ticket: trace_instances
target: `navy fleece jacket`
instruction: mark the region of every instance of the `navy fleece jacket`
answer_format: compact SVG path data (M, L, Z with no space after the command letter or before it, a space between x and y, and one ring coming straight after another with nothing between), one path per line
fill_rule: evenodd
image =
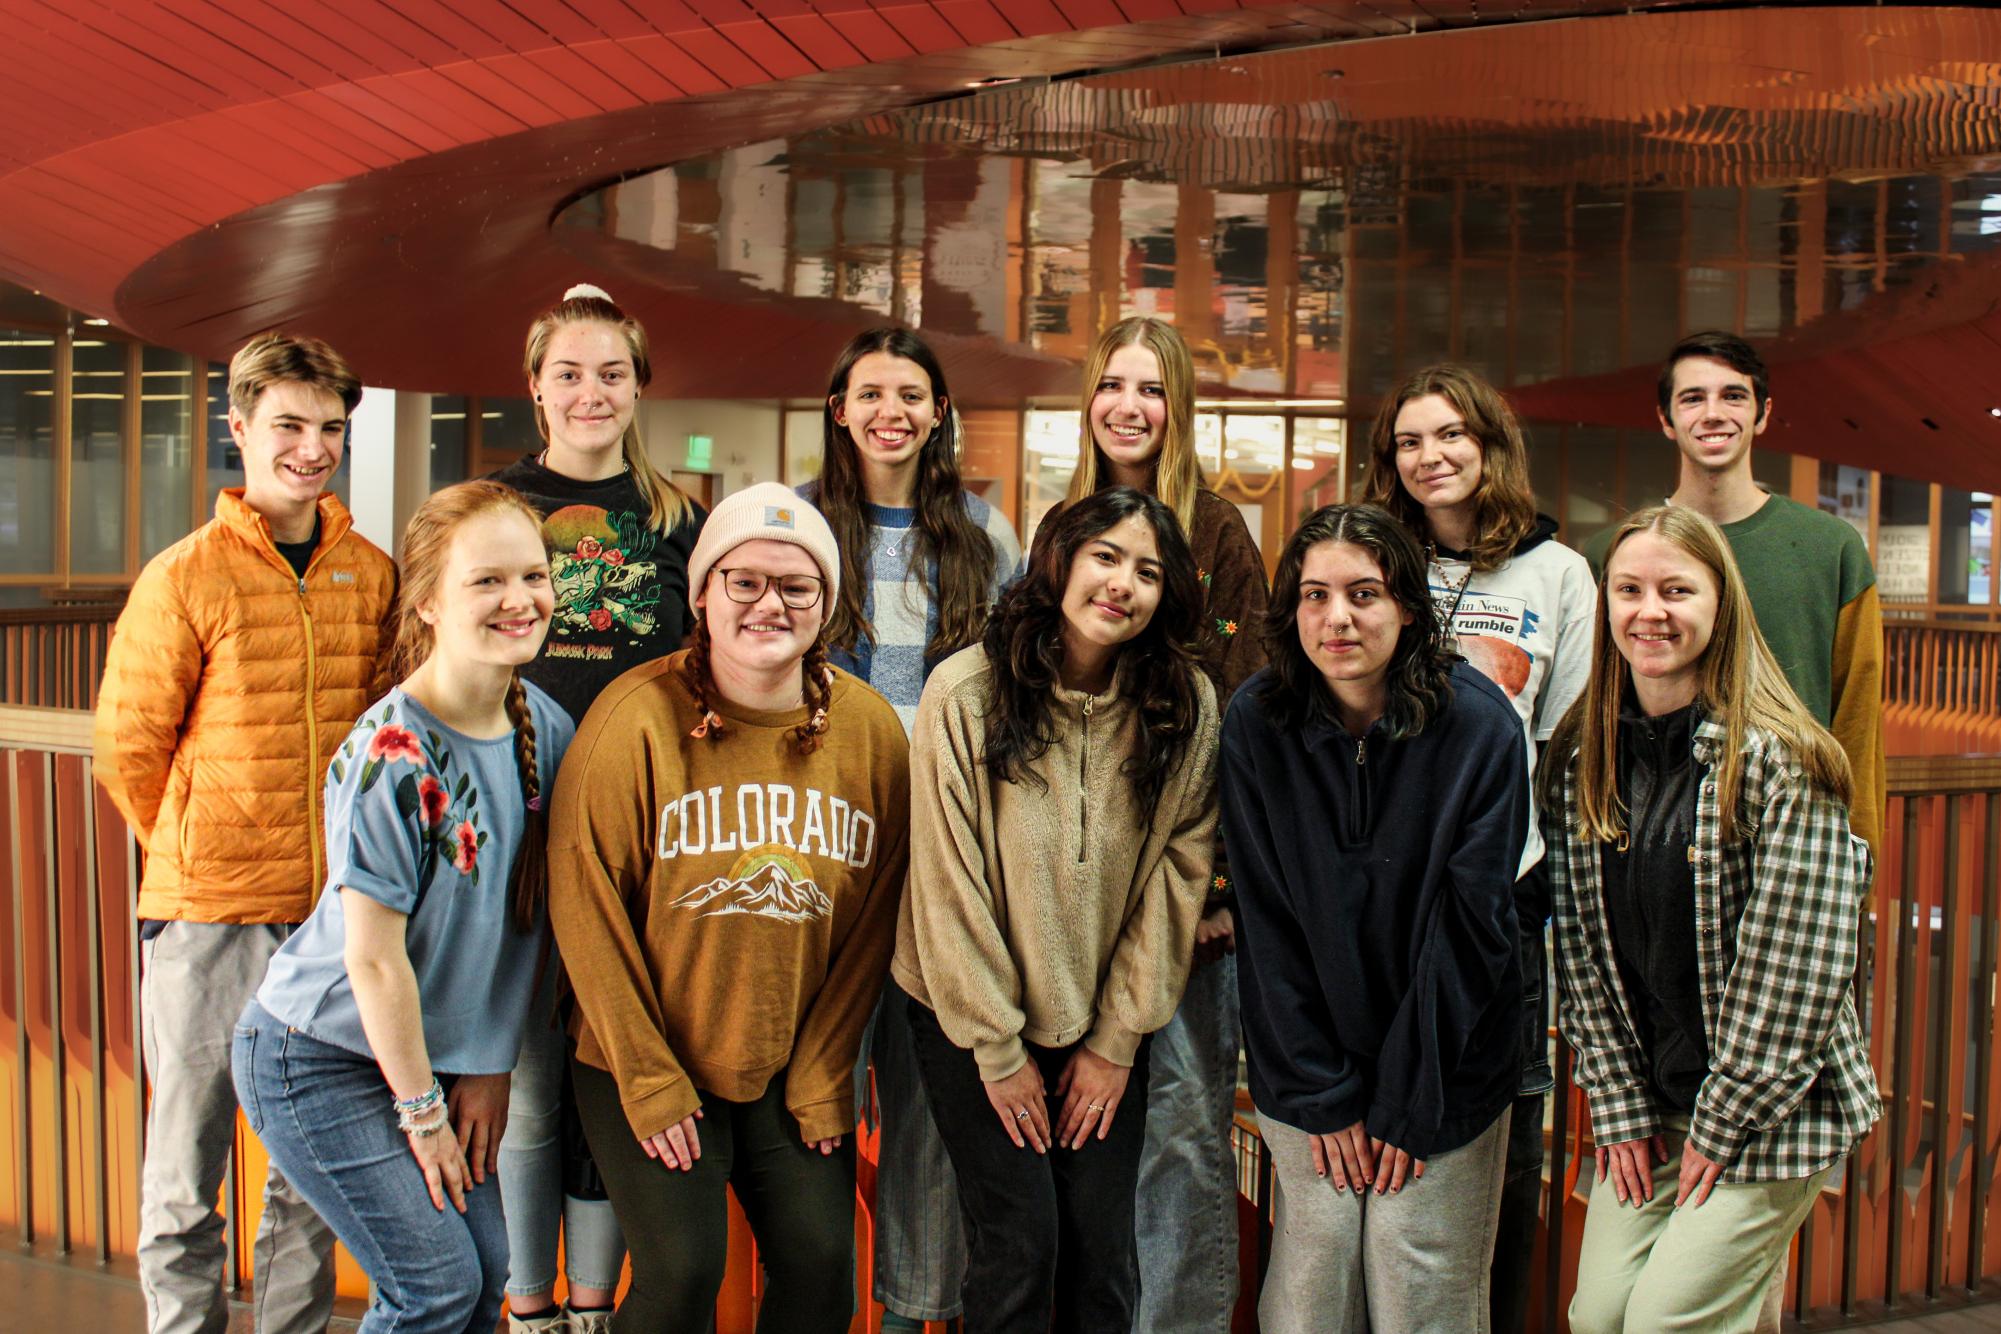
M1361 741L1328 724L1286 729L1273 721L1265 695L1274 678L1263 670L1235 693L1222 732L1221 802L1239 908L1238 968L1252 1095L1261 1113L1304 1131L1328 1134L1363 1120L1370 1135L1423 1159L1473 1141L1512 1100L1520 1077L1522 983L1513 889L1529 820L1528 769L1521 722L1504 694L1463 660L1452 667L1450 702L1420 735L1392 742L1377 723Z

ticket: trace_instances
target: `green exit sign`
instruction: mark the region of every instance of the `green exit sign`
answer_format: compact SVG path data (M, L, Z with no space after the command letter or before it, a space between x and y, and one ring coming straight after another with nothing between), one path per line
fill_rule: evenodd
M686 455L686 468L691 471L702 472L710 471L712 467L713 447L712 437L698 434L688 435Z

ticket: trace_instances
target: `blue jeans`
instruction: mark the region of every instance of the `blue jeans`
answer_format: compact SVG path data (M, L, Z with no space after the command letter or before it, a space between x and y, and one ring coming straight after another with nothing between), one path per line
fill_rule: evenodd
M967 1251L956 1180L920 1077L909 1012L915 1003L893 979L886 984L875 1027L874 1054L881 1132L876 1188L874 1292L889 1311L911 1320L944 1321L959 1317Z
M563 1100L567 1085L568 1040L550 1017L548 985L532 1011L510 1087L509 1114L498 1156L511 1259L507 1291L518 1296L549 1291L555 1284L559 1226L565 1235L564 1267L571 1288L617 1289L623 1267L625 1243L609 1200L585 1200L566 1195L564 1185Z
M466 1213L435 1208L391 1106L393 1097L375 1061L292 1030L252 1000L237 1023L232 1044L232 1065L237 1094L250 1125L286 1178L332 1229L374 1283L374 1299L360 1327L364 1334L492 1334L500 1319L509 1258L499 1186L493 1179L465 1190Z
M1234 956L1194 968L1176 1016L1153 1037L1145 1141L1138 1182L1136 1227L1141 1280L1136 1328L1152 1334L1229 1334L1238 1294L1239 1235L1236 1164L1230 1138L1237 1088L1240 1005Z

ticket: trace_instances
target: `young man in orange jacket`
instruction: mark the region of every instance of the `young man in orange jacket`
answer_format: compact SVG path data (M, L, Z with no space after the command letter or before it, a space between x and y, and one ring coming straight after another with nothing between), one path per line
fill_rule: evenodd
M392 560L353 530L350 513L325 487L340 463L361 383L335 351L318 340L272 332L257 336L231 360L229 426L243 459L245 487L221 492L214 519L151 560L136 582L111 642L95 726L96 776L130 823L146 853L140 899L142 1051L152 1091L142 1183L138 1257L151 1334L222 1334L229 1320L220 1282L225 1251L217 1199L232 1145L236 1105L229 1066L233 1020L262 980L269 956L311 909L324 877L322 790L327 762L363 709L384 691L397 579ZM334 1296L331 1231L273 1170L254 1252L256 1323L261 1334L324 1331Z

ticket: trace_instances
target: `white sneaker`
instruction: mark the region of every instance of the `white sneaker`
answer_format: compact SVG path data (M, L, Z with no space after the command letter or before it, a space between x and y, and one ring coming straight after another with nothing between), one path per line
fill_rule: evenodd
M608 1309L579 1312L566 1306L562 1309L567 1318L569 1334L610 1334L613 1311Z
M570 1334L574 1328L564 1307L556 1306L545 1313L530 1319L524 1320L510 1312L507 1318L507 1334Z

